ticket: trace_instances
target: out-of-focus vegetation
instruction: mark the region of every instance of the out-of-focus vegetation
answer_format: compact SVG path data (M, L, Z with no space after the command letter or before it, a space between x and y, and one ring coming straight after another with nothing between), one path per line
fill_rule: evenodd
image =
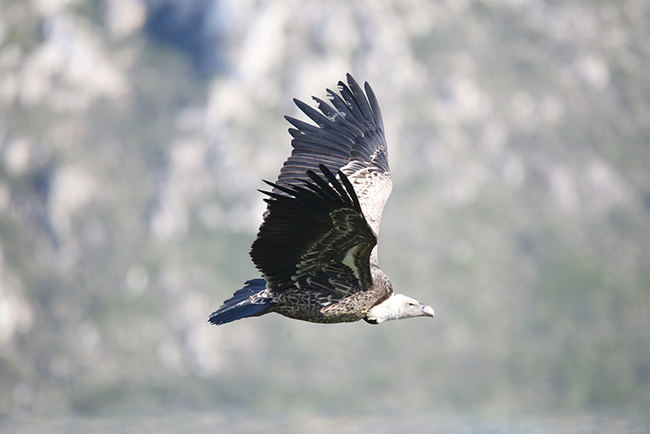
M0 412L6 415L74 413L106 416L178 409L245 414L344 415L428 415L434 410L489 415L532 414L612 414L624 417L650 412L650 3L640 0L611 2L493 1L271 2L223 0L103 0L0 0ZM258 276L246 254L261 219L260 178L274 179L291 148L282 113L296 114L291 97L321 96L348 72L371 83L382 105L395 186L382 221L380 261L396 287L436 307L437 319L405 321L374 327L365 324L313 325L270 315L217 328L207 325L207 315L247 279Z

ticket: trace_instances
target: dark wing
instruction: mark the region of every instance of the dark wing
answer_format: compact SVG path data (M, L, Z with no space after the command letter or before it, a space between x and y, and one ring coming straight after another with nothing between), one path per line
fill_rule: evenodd
M365 216L373 230L378 234L379 224L384 205L391 191L392 186L387 156L387 148L381 114L377 100L369 84L365 83L365 93L350 74L346 74L348 85L340 81L338 85L340 96L327 88L327 93L332 106L317 97L313 97L317 104L319 111L296 99L295 103L316 125L310 124L288 116L285 118L296 128L290 128L289 132L293 138L291 143L293 148L291 155L284 164L277 181L278 185L300 185L302 180L307 180L307 170L315 171L321 163L334 173L340 170L346 175L355 189ZM272 192L283 194L276 186Z
M376 238L364 217L356 193L346 176L339 171L338 180L325 165L319 165L322 175L307 170L308 181L303 181L301 185L282 185L266 182L274 188L274 192L262 192L271 197L264 200L268 203L268 211L250 251L252 260L264 276L272 293L276 294L290 288L310 289L336 300L358 291L370 289L372 285L369 262L370 252L376 244Z

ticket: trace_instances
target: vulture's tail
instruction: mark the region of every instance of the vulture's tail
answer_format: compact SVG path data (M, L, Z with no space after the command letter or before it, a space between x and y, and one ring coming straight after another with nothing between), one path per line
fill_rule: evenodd
M270 308L274 305L266 288L266 281L263 279L251 279L246 282L243 288L235 292L231 298L225 301L221 307L210 315L209 322L216 325L224 324L233 321L247 317L258 316L268 312Z

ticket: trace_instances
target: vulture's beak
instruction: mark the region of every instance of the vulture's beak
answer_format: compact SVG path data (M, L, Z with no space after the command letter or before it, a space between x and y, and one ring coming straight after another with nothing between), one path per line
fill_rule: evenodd
M435 315L434 309L430 306L422 304L420 304L420 308L423 313L425 316L434 317Z

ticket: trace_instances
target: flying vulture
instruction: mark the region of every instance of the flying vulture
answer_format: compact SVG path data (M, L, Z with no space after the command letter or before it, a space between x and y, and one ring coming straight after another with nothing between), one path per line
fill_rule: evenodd
M406 295L394 293L391 282L379 266L376 247L381 215L392 188L383 123L378 102L369 84L365 83L365 93L351 75L347 74L347 84L338 82L339 94L327 89L330 104L314 96L318 111L296 98L295 103L316 125L285 116L290 125L292 152L284 164L275 183L264 181L272 190L262 192L268 205L256 239L249 254L263 278L251 279L208 318L212 324L222 324L243 318L274 312L291 318L318 323L354 322L363 319L372 325L391 320L423 316L434 317L434 309Z

